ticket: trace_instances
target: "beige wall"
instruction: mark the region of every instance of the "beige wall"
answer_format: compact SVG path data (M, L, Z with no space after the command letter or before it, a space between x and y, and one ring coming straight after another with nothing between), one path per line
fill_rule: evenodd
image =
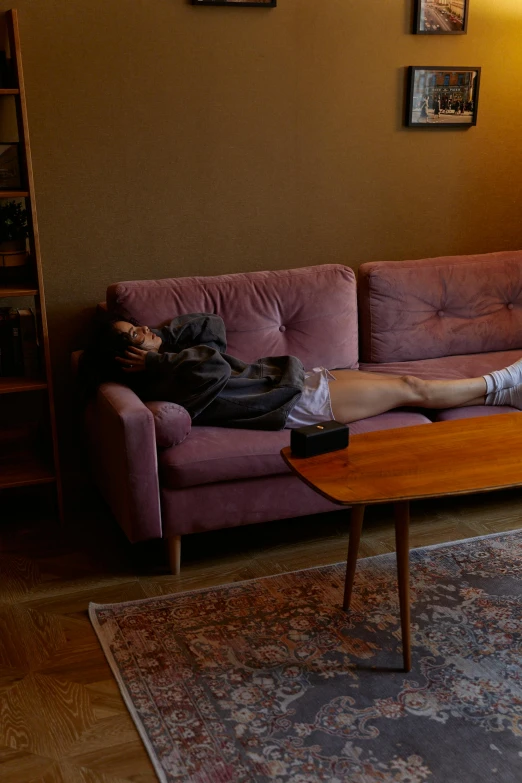
M413 0L280 0L277 9L197 7L180 0L17 0L24 65L49 320L59 408L65 410L69 349L79 346L94 303L103 298L107 284L116 280L230 272L340 262L356 267L367 260L412 258L451 253L481 252L522 247L522 7L519 0L472 0L467 36L417 36L410 34ZM483 66L477 126L466 130L425 131L403 128L404 68L409 65ZM0 0L0 11L11 6Z

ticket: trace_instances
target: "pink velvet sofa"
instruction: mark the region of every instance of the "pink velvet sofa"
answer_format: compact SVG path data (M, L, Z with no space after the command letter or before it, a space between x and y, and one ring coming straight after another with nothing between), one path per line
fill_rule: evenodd
M353 269L335 264L286 270L231 274L219 276L123 282L108 286L106 308L120 318L132 317L150 326L159 326L179 314L189 312L216 312L226 321L229 353L250 362L264 355L296 354L307 368L322 366L417 375L424 378L458 378L478 375L505 366L520 356L522 343L522 251L410 261L365 263L359 269L357 285ZM86 434L94 478L130 542L160 537L167 540L172 570L179 573L181 537L191 533L339 510L292 475L280 456L280 448L289 444L290 431L269 432L195 426L184 409L162 401L144 405L130 389L109 382L101 386L95 399L86 409ZM415 425L429 425L431 421L512 412L511 408L474 407L432 412L397 410L351 424L351 433Z

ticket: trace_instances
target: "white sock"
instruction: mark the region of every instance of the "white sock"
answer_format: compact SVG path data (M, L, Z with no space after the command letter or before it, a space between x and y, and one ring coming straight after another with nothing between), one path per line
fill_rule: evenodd
M486 382L487 393L496 392L505 389L509 389L522 383L522 358L513 364L499 371L495 371L483 376Z
M485 405L499 405L510 406L522 411L522 384L517 384L519 385L507 389L503 389L496 392L487 393L485 400Z

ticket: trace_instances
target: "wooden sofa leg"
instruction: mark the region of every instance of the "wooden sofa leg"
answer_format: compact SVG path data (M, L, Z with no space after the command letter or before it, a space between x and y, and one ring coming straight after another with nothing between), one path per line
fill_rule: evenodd
M181 547L181 535L176 535L166 539L167 544L169 561L171 573L175 575L179 575L180 571Z

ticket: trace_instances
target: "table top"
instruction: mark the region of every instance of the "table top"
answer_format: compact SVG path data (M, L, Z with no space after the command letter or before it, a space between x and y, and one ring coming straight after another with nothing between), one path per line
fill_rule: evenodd
M432 497L480 492L511 487L522 486L522 413L517 412L450 421L351 435L349 445L346 449L307 458L293 457L289 446L281 450L281 455L293 471L311 487L327 498L342 505L385 503Z

